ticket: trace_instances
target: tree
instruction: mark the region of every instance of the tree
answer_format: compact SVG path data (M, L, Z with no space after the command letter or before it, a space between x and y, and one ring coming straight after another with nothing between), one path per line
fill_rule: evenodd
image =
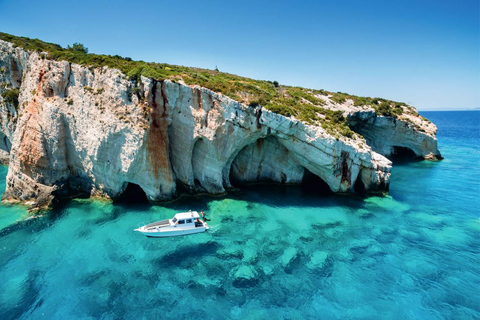
M274 87L279 87L279 82L278 81L274 81L274 83L273 81Z
M88 48L86 48L83 44L79 43L75 43L70 47L71 46L67 46L67 50L72 51L79 52L88 53Z

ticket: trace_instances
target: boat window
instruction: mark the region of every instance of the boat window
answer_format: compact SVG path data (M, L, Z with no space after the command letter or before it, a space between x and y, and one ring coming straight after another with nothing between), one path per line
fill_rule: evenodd
M188 219L187 218L186 223L192 223L192 219Z
M173 218L172 221L174 223L176 223L177 219L178 218Z
M185 220L179 220L178 224L184 224L185 222Z

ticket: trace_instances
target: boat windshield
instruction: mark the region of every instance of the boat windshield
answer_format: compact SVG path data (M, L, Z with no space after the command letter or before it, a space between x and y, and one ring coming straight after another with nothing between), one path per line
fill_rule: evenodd
M177 218L173 218L172 221L174 223L178 222L177 221Z

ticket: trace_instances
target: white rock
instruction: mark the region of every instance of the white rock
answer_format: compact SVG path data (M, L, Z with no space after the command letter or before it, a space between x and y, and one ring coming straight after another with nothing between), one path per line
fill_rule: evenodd
M309 125L271 112L263 108L252 108L204 88L166 81L159 82L143 77L138 85L141 98L131 94L136 85L119 71L108 67L94 69L66 62L43 59L40 53L28 53L0 40L0 60L2 91L7 88L20 88L18 108L0 98L0 161L8 162L7 188L3 200L26 202L33 199L38 206L49 204L54 195L73 195L80 192L109 197L119 197L130 183L140 186L150 200L167 200L177 196L178 184L192 192L222 193L232 186L230 176L240 182L269 181L283 183L300 183L307 169L324 180L334 192L352 192L357 179L361 179L367 191L384 191L388 189L391 162L368 146L363 139L334 138L321 127ZM404 122L363 116L367 141L376 150L387 155L393 146L405 146L422 155L437 151L434 135L421 133L412 128L404 129ZM393 133L376 139L387 131Z

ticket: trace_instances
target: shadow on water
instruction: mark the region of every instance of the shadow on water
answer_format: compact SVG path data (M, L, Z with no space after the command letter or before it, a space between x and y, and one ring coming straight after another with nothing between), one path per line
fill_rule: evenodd
M156 266L164 268L172 268L173 266L188 267L197 263L201 257L215 254L221 246L218 242L214 241L210 241L206 243L196 244L181 247L176 250L161 257L153 260L152 263Z
M39 232L51 226L58 220L62 218L65 214L67 208L71 206L72 201L71 199L65 200L60 200L55 202L50 210L43 211L43 212L32 215L32 217L24 220L20 220L1 230L0 231L0 236L6 236L17 231L28 227L31 232Z
M221 196L203 195L184 195L178 199L168 202L156 202L148 201L146 194L137 184L129 183L124 193L119 197L113 200L111 208L105 215L95 220L94 224L101 224L118 218L123 215L133 211L137 212L148 211L151 207L158 206L174 210L179 212L191 210L202 211L208 211L211 201L230 199L248 202L248 207L252 209L254 203L263 204L275 207L324 207L347 206L354 209L363 207L366 196L362 193L340 194L333 193L323 180L312 174L307 174L300 185L291 185L267 183L262 184L246 185L229 191L229 193ZM51 226L58 220L65 216L70 208L81 205L74 199L64 199L55 202L51 210L42 213L41 217L19 221L1 230L0 235L5 236L27 227L31 232L39 232Z
M313 185L291 185L269 184L258 184L256 185L243 186L235 190L230 192L227 197L231 199L248 201L250 204L255 203L264 204L275 207L289 207L293 206L300 207L320 207L349 206L355 209L363 206L365 197L359 195L355 193L341 194L337 194L330 191L330 189L327 191L321 188L315 189Z
M416 155L414 151L409 148L405 147L395 146L393 148L393 153L388 158L394 165L398 164L407 165L411 163L420 162L425 160L421 157Z
M0 319L8 320L11 319L19 319L23 316L28 316L28 314L32 314L35 309L39 307L43 304L43 298L37 301L39 293L37 286L38 280L38 276L37 272L29 272L28 278L26 282L22 287L23 295L20 301L13 307L7 309L3 309L4 306L0 306Z

